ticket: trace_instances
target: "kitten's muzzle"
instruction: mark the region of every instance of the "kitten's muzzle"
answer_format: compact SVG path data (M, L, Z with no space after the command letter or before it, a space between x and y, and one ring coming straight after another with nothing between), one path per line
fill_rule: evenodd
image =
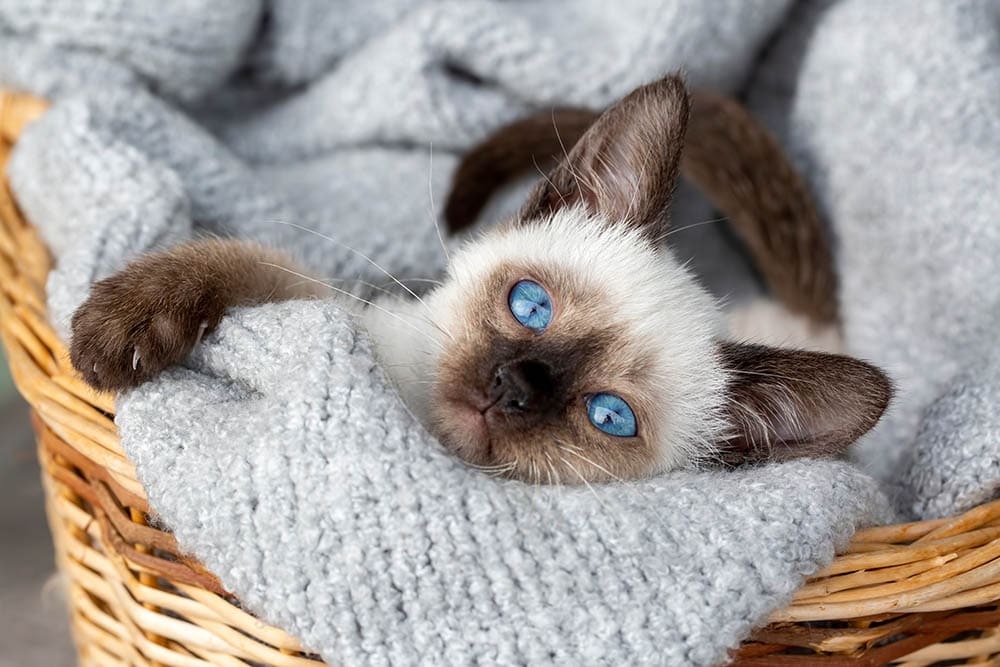
M557 383L549 366L541 362L533 360L521 360L501 364L496 370L487 393L488 405L483 414L496 413L506 416L540 414L546 410L554 397Z

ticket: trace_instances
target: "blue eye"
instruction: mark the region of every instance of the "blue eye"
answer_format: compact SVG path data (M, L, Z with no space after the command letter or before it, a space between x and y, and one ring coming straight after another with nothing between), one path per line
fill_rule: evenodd
M600 430L610 435L618 437L634 437L637 432L637 424L635 416L631 408L622 398L610 393L599 393L592 396L587 403L588 416L592 424Z
M521 280L513 286L508 298L508 304L511 312L522 325L536 333L540 333L546 329L552 320L552 303L548 294L542 286L532 280Z

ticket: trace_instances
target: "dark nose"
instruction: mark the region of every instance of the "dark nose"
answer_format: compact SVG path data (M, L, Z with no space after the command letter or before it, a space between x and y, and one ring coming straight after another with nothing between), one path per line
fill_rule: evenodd
M491 408L508 414L538 411L551 397L555 389L552 371L546 364L531 360L522 360L503 364L496 370L489 392Z

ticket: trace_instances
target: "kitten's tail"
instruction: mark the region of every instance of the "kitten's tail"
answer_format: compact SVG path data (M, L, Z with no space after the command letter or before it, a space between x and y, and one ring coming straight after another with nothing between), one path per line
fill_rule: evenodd
M696 91L694 95L681 166L683 175L697 186L721 212L742 239L774 296L793 312L803 314L821 325L838 323L837 284L830 244L809 190L775 139L738 102L707 91ZM471 226L496 189L528 169L541 168L566 154L600 115L595 112L579 109L559 109L534 115L505 126L467 153L456 171L444 214L451 233Z

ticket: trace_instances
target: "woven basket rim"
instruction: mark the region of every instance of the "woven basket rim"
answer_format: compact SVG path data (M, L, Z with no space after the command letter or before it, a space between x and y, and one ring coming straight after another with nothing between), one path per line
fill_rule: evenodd
M322 664L282 630L267 626L242 610L211 572L183 554L172 535L150 525L146 494L120 444L113 420L114 397L91 390L71 367L66 347L47 320L44 287L51 260L38 234L21 215L5 178L0 191L0 334L17 388L32 407L47 487L60 489L48 496L49 513L61 569L84 583L73 588L74 631L80 644L82 635L98 637L122 655L149 656L166 664L244 664L240 659L297 667ZM936 634L1000 625L996 610L976 610L1000 602L1000 503L997 499L954 517L867 528L857 532L844 552L806 582L786 607L773 613L769 623L737 656L744 665L775 658L762 647L799 646L860 649L917 617ZM0 90L0 169L4 168L11 148L26 125L45 111L46 103L31 96ZM122 629L94 599L117 599L129 614L145 614L142 628ZM805 632L804 621L850 621L860 624L852 633ZM96 539L109 545L114 554L100 554L89 544ZM121 637L133 636L137 648L129 649ZM92 560L81 565L80 552ZM135 664L154 664L136 658Z

